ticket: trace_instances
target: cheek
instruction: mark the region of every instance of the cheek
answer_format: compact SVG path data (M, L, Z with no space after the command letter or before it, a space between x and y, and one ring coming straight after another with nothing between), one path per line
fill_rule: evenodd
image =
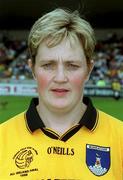
M48 86L48 85L50 81L50 76L44 73L40 72L38 74L38 71L36 75L36 79L38 86L38 91L43 92L45 91Z
M83 87L85 83L86 77L87 76L83 76L81 73L81 75L77 76L79 75L74 75L71 79L71 83L74 87L74 89L76 89L78 91L82 90Z

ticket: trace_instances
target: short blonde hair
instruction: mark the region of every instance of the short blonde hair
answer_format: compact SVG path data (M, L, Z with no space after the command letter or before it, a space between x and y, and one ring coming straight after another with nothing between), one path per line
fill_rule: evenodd
M30 31L28 39L28 43L29 51L34 65L35 63L35 58L37 51L38 47L42 41L47 40L47 46L50 47L56 46L58 44L66 37L70 39L71 40L74 38L78 38L81 43L82 43L87 61L88 64L92 58L95 46L95 39L94 32L91 26L87 21L80 17L78 11L71 12L70 10L60 9L62 8L58 8L44 15L35 22Z

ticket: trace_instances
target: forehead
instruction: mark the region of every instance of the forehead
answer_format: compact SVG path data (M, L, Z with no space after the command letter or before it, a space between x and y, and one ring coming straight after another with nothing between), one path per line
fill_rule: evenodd
M66 60L72 59L76 59L78 60L84 58L85 56L83 48L80 42L79 41L79 40L74 41L74 43L71 43L70 40L66 39L63 40L57 45L53 47L48 47L45 41L43 42L39 45L36 58L45 60L46 59L51 59L53 60L61 58L62 59L68 59Z

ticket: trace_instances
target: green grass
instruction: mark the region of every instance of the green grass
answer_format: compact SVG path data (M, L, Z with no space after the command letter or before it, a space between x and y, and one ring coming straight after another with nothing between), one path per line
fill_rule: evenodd
M4 108L0 106L0 123L3 122L8 119L21 112L27 109L28 106L31 99L31 97L27 97L15 96L0 96L0 102L3 102L7 101L8 103L6 107Z
M123 121L123 99L117 100L116 100L112 98L106 98L100 97L102 98L93 97L95 98L91 98L95 106L99 109L119 119Z
M0 96L0 102L4 102L7 101L8 103L6 107L7 108L4 108L0 106L0 123L1 123L13 116L27 109L31 99L31 97L12 96ZM92 98L92 100L95 106L99 109L117 118L121 120L123 120L123 99L121 99L117 101L112 98L100 98L94 97L96 98Z

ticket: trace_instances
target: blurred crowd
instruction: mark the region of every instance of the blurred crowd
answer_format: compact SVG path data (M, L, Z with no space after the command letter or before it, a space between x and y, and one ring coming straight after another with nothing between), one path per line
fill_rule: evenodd
M117 35L116 34L112 34L110 37L103 41L98 41L95 50L95 55L94 60L95 58L95 64L94 68L92 72L92 75L89 81L89 84L92 84L103 87L109 85L113 84L112 83L117 81L118 82L122 85L123 85L123 38L118 39Z
M88 83L90 85L96 85L101 87L108 86L112 85L112 82L116 82L117 80L122 86L123 84L123 38L118 39L117 34L112 34L110 37L104 40L98 41L95 50L95 55L94 57L95 61L95 65ZM27 43L26 41L12 40L11 40L7 37L3 37L0 43L0 82L4 79L9 80L7 81L14 80L25 80L32 79L31 71L28 66L27 63L28 56Z
M28 79L32 78L30 70L27 64L28 54L27 47L27 43L26 41L16 40L11 40L7 37L3 37L0 43L0 80L6 79L9 80L14 79L18 80L20 79L25 80L23 79Z

